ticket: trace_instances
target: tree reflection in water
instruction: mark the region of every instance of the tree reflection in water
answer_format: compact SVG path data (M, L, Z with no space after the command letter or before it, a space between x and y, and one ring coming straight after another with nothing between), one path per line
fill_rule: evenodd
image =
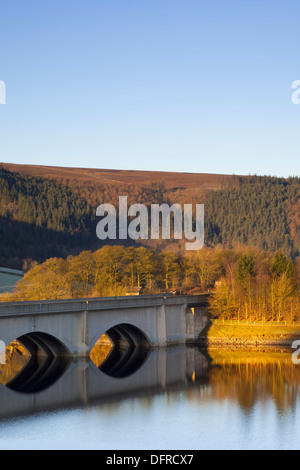
M183 347L181 352L176 357L177 363L185 364L186 372L185 383L181 384L189 400L203 402L212 400L221 402L227 400L238 404L246 413L251 412L257 403L264 404L272 400L279 414L295 409L300 391L300 366L293 364L292 359L292 350L266 348L266 349L209 349L201 352L211 360L202 362L204 357L197 349ZM14 342L6 349L6 365L0 365L0 382L5 385L14 383L14 377L21 377L28 364L30 357L20 343ZM111 355L112 345L108 339L102 338L91 353L90 358L100 370ZM135 360L129 372L133 374L142 366L147 368L147 360L140 363ZM122 391L122 377L126 376L119 373L109 374L113 377L120 377L120 386ZM30 384L29 391L37 389L35 384ZM124 363L122 372L127 371L128 367ZM64 370L60 369L57 378L63 374ZM26 376L27 383L31 382L30 377ZM172 377L172 370L167 372ZM176 364L172 362L172 369ZM113 365L109 364L111 371ZM170 354L166 351L166 357ZM170 361L166 364L171 365Z
M90 353L90 357L92 361L93 361L97 368L99 368L106 358L111 350L113 346L108 337L104 334L99 338L99 339L93 348Z
M25 366L28 363L30 356L27 351L19 341L15 340L6 347L5 354L5 364L0 364L0 383L5 385L11 381Z
M208 352L212 360L210 368L208 385L203 389L189 390L189 399L214 400L218 401L229 400L238 404L245 412L250 412L257 402L264 403L272 399L279 413L285 413L289 410L294 410L300 393L300 367L292 363L292 350L267 348L263 350L255 349L237 349L233 350L223 349L209 349Z

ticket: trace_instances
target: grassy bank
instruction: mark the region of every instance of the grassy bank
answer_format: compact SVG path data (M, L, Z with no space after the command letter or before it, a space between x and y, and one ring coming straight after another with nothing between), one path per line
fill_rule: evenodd
M266 345L291 346L292 342L300 339L300 324L288 324L284 322L277 322L261 324L257 323L250 324L230 322L220 322L212 321L201 333L199 337L200 344L210 346L242 345L246 346L255 345Z

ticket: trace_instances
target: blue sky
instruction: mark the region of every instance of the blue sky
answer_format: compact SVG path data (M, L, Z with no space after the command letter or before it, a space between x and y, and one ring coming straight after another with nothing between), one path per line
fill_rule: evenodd
M300 175L300 105L291 104L292 82L300 79L299 47L300 39L300 2L295 0L287 2L275 0L97 0L18 0L3 0L1 4L0 53L0 80L5 81L7 89L6 105L0 105L0 161L44 165L240 174Z

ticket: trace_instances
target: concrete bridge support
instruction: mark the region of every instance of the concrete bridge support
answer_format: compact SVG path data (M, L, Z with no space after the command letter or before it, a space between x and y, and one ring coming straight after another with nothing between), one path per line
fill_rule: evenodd
M60 356L87 357L98 339L105 333L119 346L126 348L130 345L135 347L144 346L147 342L152 348L183 344L194 342L207 322L207 296L203 295L189 296L152 296L115 297L57 301L8 303L0 305L0 340L7 345L14 339L20 339L31 354Z

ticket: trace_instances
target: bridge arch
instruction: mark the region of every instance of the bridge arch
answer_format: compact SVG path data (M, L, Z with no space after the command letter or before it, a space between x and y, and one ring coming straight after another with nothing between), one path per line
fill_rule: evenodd
M122 378L130 376L138 370L145 362L150 354L151 346L150 342L145 333L135 326L127 323L118 323L109 328L104 334L108 337L112 345L112 346L108 354L98 368L107 375L116 378Z
M71 361L71 354L63 343L53 336L43 332L31 332L20 336L16 339L25 349L28 353L28 358L24 365L18 373L6 383L6 387L16 392L27 393L37 393L47 388L56 382L64 373L68 367Z
M28 333L24 334L16 338L26 349L31 356L35 356L40 357L44 356L53 357L71 357L72 355L66 346L57 338L47 333L40 331L35 331Z
M103 326L94 336L93 334L93 339L90 345L90 351L93 348L99 339L104 333L108 337L112 344L121 348L125 348L129 346L148 348L152 347L151 346L151 342L146 333L141 329L132 323L125 322L119 321L110 323L110 324L103 328Z

